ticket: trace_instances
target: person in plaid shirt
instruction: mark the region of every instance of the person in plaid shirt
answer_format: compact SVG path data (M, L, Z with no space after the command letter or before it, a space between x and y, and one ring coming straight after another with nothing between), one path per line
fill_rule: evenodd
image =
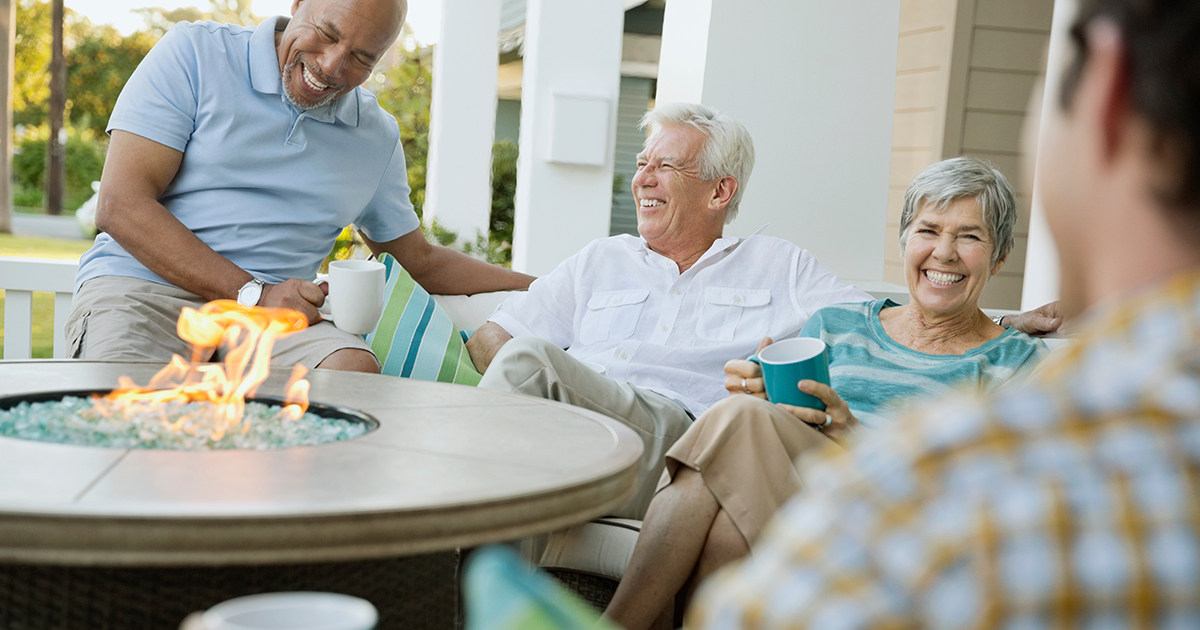
M807 490L782 509L746 561L705 583L685 621L692 628L1200 628L1200 4L1192 0L1083 0L1072 30L1073 52L1053 111L1046 111L1038 160L1040 194L1061 256L1062 309L1070 316L1078 339L1024 382L987 396L963 393L938 402L869 437L856 449L806 462Z

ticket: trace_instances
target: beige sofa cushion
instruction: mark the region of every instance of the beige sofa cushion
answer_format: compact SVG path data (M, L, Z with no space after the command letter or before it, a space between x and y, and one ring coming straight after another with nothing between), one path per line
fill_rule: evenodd
M637 520L605 517L550 534L548 543L540 558L539 566L545 569L564 569L596 575L620 581L632 555L642 523Z
M436 302L445 310L459 330L470 331L480 327L502 302L516 291L498 291L467 296L461 295L432 295Z

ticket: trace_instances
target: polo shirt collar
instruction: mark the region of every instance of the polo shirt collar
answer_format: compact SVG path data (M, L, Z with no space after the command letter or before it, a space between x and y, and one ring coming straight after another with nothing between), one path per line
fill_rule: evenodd
M251 85L259 93L279 95L286 103L286 98L283 94L282 79L280 75L278 54L275 43L276 28L286 24L289 18L282 16L273 16L260 23L251 36L249 51L249 61ZM334 101L320 108L306 111L308 117L321 122L333 123L335 118L343 123L356 128L359 123L359 99L356 88Z
M252 87L258 92L266 94L279 94L283 93L277 53L275 46L275 36L276 27L280 20L287 20L282 16L273 16L265 20L258 25L251 36L249 51L249 63Z

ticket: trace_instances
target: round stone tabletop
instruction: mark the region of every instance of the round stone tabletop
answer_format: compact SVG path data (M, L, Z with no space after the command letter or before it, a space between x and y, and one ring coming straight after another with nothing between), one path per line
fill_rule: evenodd
M390 377L318 370L308 373L311 401L353 408L377 417L382 426L357 439L317 446L274 450L176 451L139 449L125 450L62 445L0 437L0 562L117 565L202 565L341 560L413 554L510 539L553 530L605 514L631 496L642 446L636 433L608 417L564 404L467 387ZM144 385L161 364L27 361L0 363L0 397L43 392L113 388L122 374ZM257 393L280 396L290 370L278 368Z

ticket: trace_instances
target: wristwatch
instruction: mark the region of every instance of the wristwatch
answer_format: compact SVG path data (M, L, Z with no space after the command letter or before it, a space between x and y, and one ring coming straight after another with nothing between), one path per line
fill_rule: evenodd
M1001 327L1008 328L1001 322L1006 315L998 315L994 317L993 316L992 320L996 325Z
M260 300L263 287L265 283L262 279L254 278L239 289L237 296L237 304L244 306L256 306Z

